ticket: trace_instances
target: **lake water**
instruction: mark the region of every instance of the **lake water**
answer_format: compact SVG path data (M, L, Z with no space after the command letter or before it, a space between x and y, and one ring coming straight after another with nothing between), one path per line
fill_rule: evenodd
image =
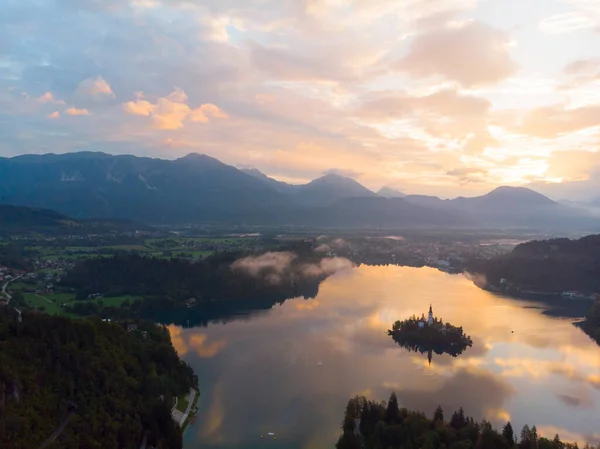
M537 425L538 433L552 437L557 431L563 440L600 441L600 348L572 324L573 320L544 315L538 304L496 296L478 288L461 275L451 275L427 268L360 267L334 276L324 281L315 300L293 299L268 311L225 324L212 324L204 328L170 327L174 345L182 357L192 365L200 380L199 414L184 436L184 448L228 448L245 449L267 447L310 449L332 448L340 433L340 425L347 400L358 393L377 400L387 400L391 391L396 391L401 406L422 411L431 416L436 406L441 403L447 417L460 406L475 419L487 418L498 427L510 418L517 435L524 424ZM430 366L426 355L407 351L396 344L386 333L393 321L427 311L431 302L435 316L465 329L475 343L458 358L434 354ZM267 432L276 432L277 440L268 439Z

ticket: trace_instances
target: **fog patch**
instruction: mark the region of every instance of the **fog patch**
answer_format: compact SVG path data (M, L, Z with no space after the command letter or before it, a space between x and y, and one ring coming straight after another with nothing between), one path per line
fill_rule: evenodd
M467 279L471 280L476 286L483 289L484 288L488 285L487 277L483 274L479 273L471 273L465 272L464 275Z
M340 257L336 257L332 258L324 258L317 264L307 264L301 267L301 273L305 276L314 277L329 276L341 271L350 269L355 266L350 260Z
M249 256L237 260L231 265L232 269L243 271L252 276L258 276L270 270L269 276L271 274L280 275L289 268L294 260L297 256L290 252L268 252L258 256Z

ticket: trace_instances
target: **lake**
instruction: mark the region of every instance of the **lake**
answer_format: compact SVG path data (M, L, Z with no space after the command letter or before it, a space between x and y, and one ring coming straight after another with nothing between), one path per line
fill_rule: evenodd
M347 400L359 393L375 400L387 400L391 391L396 391L401 406L423 411L430 417L440 403L447 418L460 406L475 419L487 418L497 427L510 419L517 435L524 424L536 425L540 434L552 437L558 432L563 440L600 441L600 348L573 324L573 319L545 315L540 304L501 297L480 289L462 275L452 275L428 268L362 266L335 275L323 282L315 299L292 299L271 309L224 324L211 324L203 328L170 327L173 342L181 357L192 365L199 378L201 394L197 419L184 433L184 448L228 448L245 449L267 447L310 449L333 448L340 434L340 426ZM473 346L457 358L434 354L430 365L426 356L400 348L386 333L394 321L427 311L431 303L435 316L462 328L473 338ZM268 432L276 432L277 441L267 438Z

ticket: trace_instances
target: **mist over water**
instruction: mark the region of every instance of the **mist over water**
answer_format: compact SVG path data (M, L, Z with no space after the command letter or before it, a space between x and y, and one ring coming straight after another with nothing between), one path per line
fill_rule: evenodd
M572 324L573 320L545 315L538 304L496 296L480 289L462 275L451 275L427 268L361 266L340 271L322 283L315 299L292 299L263 313L224 324L210 324L204 328L171 328L173 342L180 355L190 363L199 376L201 393L197 420L184 434L184 448L252 448L269 445L285 448L325 448L334 446L347 400L358 393L379 400L387 399L392 389L397 392L401 406L424 411L429 417L440 403L447 415L461 406L476 419L486 418L499 427L509 418L518 433L524 424L536 425L540 434L552 437L558 431L562 440L600 441L600 348ZM430 366L426 355L405 351L385 333L394 321L426 312L430 303L437 317L462 328L473 338L473 346L457 357L434 354ZM259 440L269 432L276 432L277 440Z

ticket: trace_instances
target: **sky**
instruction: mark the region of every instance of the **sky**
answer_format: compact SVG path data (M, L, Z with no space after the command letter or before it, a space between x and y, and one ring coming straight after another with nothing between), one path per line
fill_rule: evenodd
M203 153L240 168L256 168L277 179L299 184L331 172L349 176L375 191L384 185L410 193L433 194L445 197L482 194L500 185L527 186L557 199L586 200L600 197L600 0L3 0L0 4L0 156L91 151L175 159L192 152Z

